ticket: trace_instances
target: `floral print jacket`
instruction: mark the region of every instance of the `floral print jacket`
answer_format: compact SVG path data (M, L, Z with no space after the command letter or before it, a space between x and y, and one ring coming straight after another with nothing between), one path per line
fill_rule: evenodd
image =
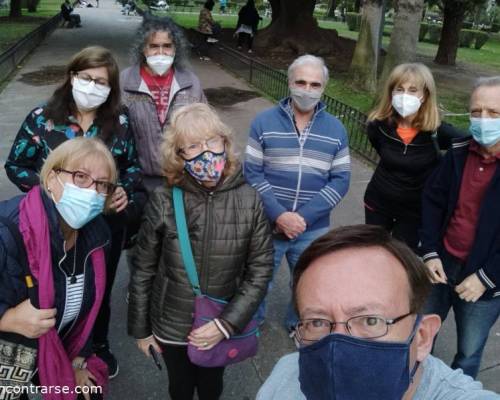
M100 129L96 124L91 125L85 134L73 117L69 118L65 125L55 125L53 121L45 119L43 107L38 107L31 111L23 123L16 137L5 165L6 172L9 178L21 191L26 192L39 183L39 172L50 151L66 140L85 135L87 137L99 137ZM119 117L120 130L112 135L107 144L116 162L119 171L119 183L126 191L130 201L134 200L134 193L141 183L142 177L141 170L137 158L137 154L133 135L129 127L128 115L122 113Z

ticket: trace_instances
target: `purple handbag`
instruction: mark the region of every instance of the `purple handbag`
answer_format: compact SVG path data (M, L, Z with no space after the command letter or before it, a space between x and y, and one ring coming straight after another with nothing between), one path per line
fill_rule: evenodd
M195 346L188 344L188 355L190 360L195 364L204 367L220 367L239 362L256 355L258 347L258 340L259 332L257 320L252 319L240 334L231 336L230 339L224 339L210 350L200 350ZM223 300L214 298L204 295L197 295L195 299L195 307L193 329L195 329L218 317L228 303Z
M195 300L194 319L192 328L196 329L218 317L223 311L228 302L224 300L215 298L202 294L189 238L184 208L182 190L174 186L173 193L174 211L181 253L187 275L196 296ZM240 334L222 340L210 350L200 350L195 346L188 344L188 357L193 364L204 367L220 367L239 362L257 354L259 330L257 321L252 319Z

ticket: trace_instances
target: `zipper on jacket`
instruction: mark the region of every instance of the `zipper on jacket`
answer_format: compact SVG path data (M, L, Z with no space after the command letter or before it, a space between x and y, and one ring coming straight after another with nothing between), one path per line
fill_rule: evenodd
M78 319L80 315L83 304L83 301L85 293L85 285L86 269L88 257L94 252L99 249L103 248L105 246L110 242L108 241L107 240L104 244L89 251L89 252L86 256L84 262L84 269L83 274L84 284L83 289L82 300L78 313L72 323L70 327L66 332L62 339L63 340L65 339L72 330Z
M293 127L294 127L299 145L299 167L297 184L295 196L291 212L295 212L297 207L301 184L302 178L302 166L303 148L311 129L318 114L320 110L316 111L313 116L310 122L309 126L309 130L304 134L299 134L298 129L295 124L292 116L288 112L286 113L289 117Z
M209 267L207 262L209 249L209 240L210 234L212 230L212 212L213 192L209 192L207 198L206 202L207 212L207 221L204 234L204 247L202 257L202 269L199 271L203 273L203 285L200 281L200 285L205 288L205 292L208 288L209 278L209 273L208 269Z
M401 144L404 145L403 155L406 155L408 147L411 146L419 147L426 146L428 145L426 144L419 144L409 143L407 144L405 143L401 140L390 135L386 133L382 127L379 127L379 129L382 133L382 134L388 138Z

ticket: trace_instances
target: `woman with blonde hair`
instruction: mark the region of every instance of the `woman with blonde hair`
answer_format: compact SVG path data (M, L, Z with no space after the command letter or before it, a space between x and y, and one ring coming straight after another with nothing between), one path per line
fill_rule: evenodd
M50 152L62 143L76 137L98 137L107 145L114 158L119 171L119 184L111 197L110 208L113 212L108 214L106 218L113 235L110 253L107 261L108 275L106 293L93 336L96 352L108 365L110 377L115 377L119 370L117 361L109 349L108 334L110 315L110 296L125 236L125 230L137 219L146 197L140 190L142 177L137 157L135 142L129 124L129 119L121 105L118 66L113 56L109 50L99 46L92 46L83 49L74 55L67 65L64 81L54 92L45 105L36 108L29 113L16 136L5 166L8 177L21 191L26 192L39 183L39 173L43 163Z
M111 233L101 214L110 207L116 185L117 173L114 160L106 145L97 139L77 138L60 145L49 154L42 167L40 175L41 186L36 185L26 194L0 203L0 342L3 350L0 364L6 371L15 366L17 375L8 385L26 376L25 386L32 377L34 383L47 387L69 387L73 393L76 387L80 387L78 399L88 399L102 392L108 378L107 365L92 353L91 333L104 296L106 273L105 253L110 247ZM52 400L77 399L77 395L61 393L47 393L43 398ZM17 353L24 356L8 361L6 356ZM0 377L0 383L5 384L6 375Z
M173 115L165 137L162 149L168 186L159 188L151 195L145 209L135 251L129 291L128 332L137 340L138 347L148 356L151 348L163 355L167 367L170 397L174 400L192 399L196 390L200 400L218 399L222 393L224 367L201 367L193 363L188 356L188 345L202 351L211 350L223 340L242 331L252 318L263 298L272 273L273 257L271 233L258 193L245 183L240 165L234 152L231 132L207 104L196 103L179 108ZM195 294L187 274L183 257L180 256L182 235L177 230L173 202L173 190L182 190L188 233L202 294L228 302L221 314L197 329L192 328L195 305Z
M382 226L413 249L418 246L418 231L421 220L421 195L426 180L439 161L441 151L450 147L452 138L461 136L460 132L456 130L450 125L442 122L437 104L435 83L431 72L425 65L418 63L400 64L392 71L385 84L379 103L368 117L367 136L381 159L367 187L364 198L366 223Z

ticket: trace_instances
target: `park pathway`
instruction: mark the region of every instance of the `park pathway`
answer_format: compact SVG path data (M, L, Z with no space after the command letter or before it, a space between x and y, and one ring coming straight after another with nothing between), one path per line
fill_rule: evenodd
M20 192L8 181L3 166L12 142L24 118L31 109L44 102L53 91L64 65L73 54L85 46L97 44L112 49L122 69L128 65L129 46L133 40L134 32L141 18L121 15L119 6L111 0L100 0L100 8L75 9L82 17L82 29L58 29L40 45L20 68L18 73L0 94L0 201L9 198ZM166 370L158 371L151 360L146 359L136 348L134 341L126 335L126 289L128 281L128 270L124 256L122 258L112 298L111 347L120 362L120 374L111 383L108 399L123 400L167 399ZM260 353L254 359L226 369L224 399L253 399L263 379L267 377L278 358L295 348L281 326L289 293L287 268L281 268L277 283L270 296L269 316L263 330ZM200 78L209 99L224 119L235 131L238 150L243 151L246 142L249 124L257 112L271 106L271 102L263 98L243 81L236 78L211 61L201 61L195 58L192 62L194 70ZM363 193L372 172L372 168L356 157L353 157L353 174L349 193L333 214L333 225L343 225L363 222ZM437 355L449 363L455 344L454 327L450 317L438 340ZM494 327L484 358L483 368L490 368L500 361L500 323ZM487 387L500 392L500 367L494 367L478 375ZM224 101L231 93L236 100L228 104Z

